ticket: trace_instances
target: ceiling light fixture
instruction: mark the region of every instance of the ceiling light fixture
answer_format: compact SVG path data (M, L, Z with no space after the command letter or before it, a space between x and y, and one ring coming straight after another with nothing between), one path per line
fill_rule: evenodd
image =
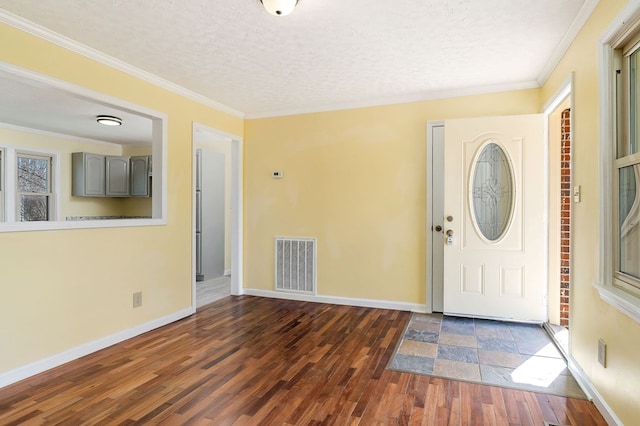
M107 115L98 115L96 118L97 122L103 125L110 126L118 126L122 125L122 119L118 117Z
M298 0L260 0L263 5L268 12L273 15L278 16L285 16L291 13L294 9L298 2Z

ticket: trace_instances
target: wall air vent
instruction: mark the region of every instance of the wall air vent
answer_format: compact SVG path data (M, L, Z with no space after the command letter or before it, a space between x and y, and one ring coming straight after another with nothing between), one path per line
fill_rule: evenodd
M276 237L275 242L275 286L277 291L296 293L316 294L316 238L294 238Z

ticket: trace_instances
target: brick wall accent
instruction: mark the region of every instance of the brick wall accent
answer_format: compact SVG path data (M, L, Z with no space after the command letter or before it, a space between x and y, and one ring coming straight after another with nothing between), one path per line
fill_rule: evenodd
M571 199L572 195L571 186L571 129L570 122L571 118L570 109L567 109L561 112L561 198L560 203L561 225L561 230L560 251L561 255L560 286L560 325L567 327L569 326L570 258L571 222Z

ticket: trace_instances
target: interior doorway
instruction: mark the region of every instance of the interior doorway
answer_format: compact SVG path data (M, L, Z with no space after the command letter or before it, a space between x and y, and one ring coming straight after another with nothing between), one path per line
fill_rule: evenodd
M193 224L192 229L193 251L193 295L192 307L197 308L231 294L236 295L241 294L242 271L241 267L242 203L241 187L242 150L240 138L194 122L192 139L193 155Z

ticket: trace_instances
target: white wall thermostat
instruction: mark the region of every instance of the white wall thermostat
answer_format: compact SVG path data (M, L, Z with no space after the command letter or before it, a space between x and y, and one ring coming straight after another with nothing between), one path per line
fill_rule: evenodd
M281 179L283 176L283 172L278 170L274 170L273 172L272 170L272 178L277 179Z

